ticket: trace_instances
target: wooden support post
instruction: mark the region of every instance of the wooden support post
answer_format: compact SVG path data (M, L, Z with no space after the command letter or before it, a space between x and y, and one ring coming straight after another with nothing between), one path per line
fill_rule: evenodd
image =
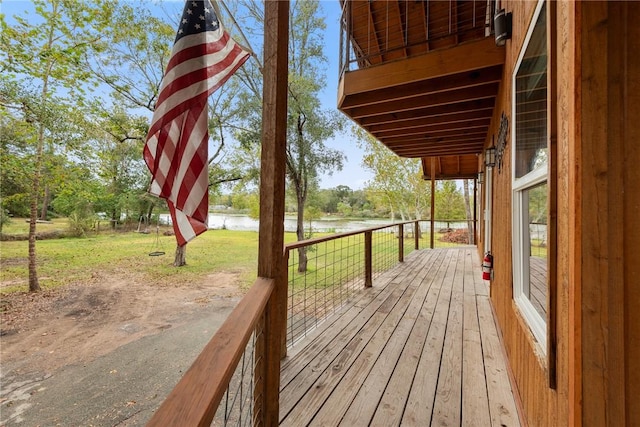
M415 246L415 250L419 250L420 229L419 221L417 219L414 224L414 234Z
M435 157L431 157L431 199L430 218L431 216L430 223L430 248L434 249L435 226L434 222L435 208Z
M474 179L473 202L473 225L472 223L473 231L473 244L477 244L477 210L477 179Z
M254 425L277 426L279 422L279 400L281 345L282 322L286 322L286 283L282 283L284 232L284 206L285 194L288 63L289 1L266 1L264 19L264 51L262 133L258 270L258 277L274 278L277 282L275 289L267 305L265 317L263 321L263 333L257 338L264 341L257 344L257 349L263 349L263 354L256 353L256 359L261 361L256 365Z
M365 231L365 246L364 250L365 262L365 287L372 287L372 231Z
M398 259L399 263L404 261L404 224L399 224L398 249L399 250Z

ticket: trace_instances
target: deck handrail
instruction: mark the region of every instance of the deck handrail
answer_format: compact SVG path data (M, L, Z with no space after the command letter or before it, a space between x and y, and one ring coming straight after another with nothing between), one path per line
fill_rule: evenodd
M410 224L416 224L420 220L413 220L411 221L397 222L352 231L337 233L326 236L322 236L289 243L285 244L285 251L313 245L314 244L321 243L346 237L377 231L391 227Z
M267 303L275 287L275 279L257 278L250 290L238 304L156 412L147 425L152 426L210 426L240 359L255 328L264 315Z
M391 40L387 33L380 32L370 17L366 28L367 34L366 44L359 44L352 33L354 14L354 8L360 7L367 9L369 14L375 13L371 10L371 5L366 2L359 3L343 0L341 7L339 49L339 79L346 72L352 70L352 66L362 69L373 65L372 60L395 52L406 51L412 48L431 43L454 36L458 37L467 33L476 33L481 30L483 36L487 37L494 33L493 22L494 10L487 11L483 2L473 2L473 15L465 19L458 14L462 10L453 3L449 2L449 7L445 16L436 15L430 16L429 11L429 3L434 3L433 0L424 1L427 9L425 20L412 19L413 25L409 25L408 19L413 17L406 10L404 14L404 22L400 22L404 37ZM386 29L397 24L398 16L391 16L387 12L379 26ZM426 35L425 39L410 40L408 34L411 28L420 27L420 32ZM386 2L386 8L397 7L393 2ZM393 24L389 24L388 20L394 20ZM437 28L434 32L434 23Z

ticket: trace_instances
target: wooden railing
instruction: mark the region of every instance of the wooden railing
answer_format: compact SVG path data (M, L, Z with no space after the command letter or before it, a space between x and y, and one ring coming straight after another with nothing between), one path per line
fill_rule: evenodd
M211 425L235 371L251 337L258 327L258 335L262 335L261 327L267 314L266 307L276 285L273 279L258 278L249 291L239 303L176 386L149 421L148 426L207 426ZM256 349L254 385L264 385L261 372L264 367L260 368L262 358ZM249 395L253 403L257 396L264 396L268 391L255 389ZM252 410L250 416L254 417L257 410ZM223 419L220 424L226 424Z
M493 34L493 9L487 16L487 0L475 0L463 2L446 2L435 0L428 0L420 3L424 16L419 16L408 10L409 2L376 2L375 6L372 2L342 1L342 9L340 22L339 57L339 70L340 76L347 71L366 68L380 62L384 54L393 59L398 59L394 52L405 52L422 46L420 53L434 44L441 46L437 41L449 38L468 40ZM358 23L359 39L353 33L353 26ZM402 32L403 37L397 37L396 32ZM388 31L395 27L396 31ZM445 43L446 48L451 45Z
M349 286L371 287L375 276L403 261L406 254L413 249L418 249L421 235L420 221L409 221L311 239L284 245L285 254L280 279L259 278L233 311L150 420L148 426L175 426L244 425L249 421L254 425L265 425L267 415L278 410L269 406L278 404L278 389L266 389L274 382L265 380L265 372L279 372L280 359L266 357L269 352L286 356L287 344L292 345L321 319L345 301L323 297L322 312L303 310L303 314L313 316L313 322L304 321L304 328L293 334L275 334L268 330L269 318L288 319L279 323L291 331L296 320L295 299L296 285L294 281L315 273L314 289ZM326 258L328 250L317 248L321 245L334 245L332 251L335 261L345 257L357 260L345 266L334 266L330 273L324 273L332 278L331 285L325 280L318 281L318 264L307 264L307 272L294 272L299 265L291 262L298 250L306 248L306 253ZM246 409L231 415L220 407L226 394L228 401L240 402ZM276 286L287 286L288 304L278 304L276 300ZM358 240L336 250L337 241ZM229 391L234 381L240 384L240 394ZM252 366L239 368L239 362L248 358ZM317 299L318 295L305 291L305 295ZM282 342L273 342L272 336L282 337ZM413 245L405 246L405 240L413 241ZM248 380L242 375L248 371L250 375ZM327 300L338 304L329 307Z

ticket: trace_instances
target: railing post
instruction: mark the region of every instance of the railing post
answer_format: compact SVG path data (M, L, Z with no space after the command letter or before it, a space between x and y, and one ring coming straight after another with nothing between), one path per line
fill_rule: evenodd
M284 252L282 263L282 268L280 276L280 281L276 283L283 291L283 295L281 295L280 319L282 328L281 337L281 350L282 358L286 357L287 353L287 323L288 289L289 258L290 254L289 250L287 247Z
M419 222L417 219L414 223L414 235L415 245L414 249L417 250L419 250L419 246L420 228Z
M398 261L400 262L404 262L404 224L400 223L399 226L399 247L398 245L399 250Z
M372 231L365 231L365 246L364 250L365 262L365 284L364 282L365 287L372 287Z

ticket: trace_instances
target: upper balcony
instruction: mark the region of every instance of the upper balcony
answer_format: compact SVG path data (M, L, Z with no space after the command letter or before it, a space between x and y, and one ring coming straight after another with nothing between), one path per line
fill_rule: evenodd
M469 177L477 172L476 154L481 153L488 130L500 84L505 56L504 49L496 46L492 31L493 13L492 2L485 0L453 1L342 1L340 76L338 92L338 108L377 139L400 156L418 158L456 156L459 161L450 162L451 168L438 167L437 175L453 177ZM459 165L468 163L471 170L466 170Z

